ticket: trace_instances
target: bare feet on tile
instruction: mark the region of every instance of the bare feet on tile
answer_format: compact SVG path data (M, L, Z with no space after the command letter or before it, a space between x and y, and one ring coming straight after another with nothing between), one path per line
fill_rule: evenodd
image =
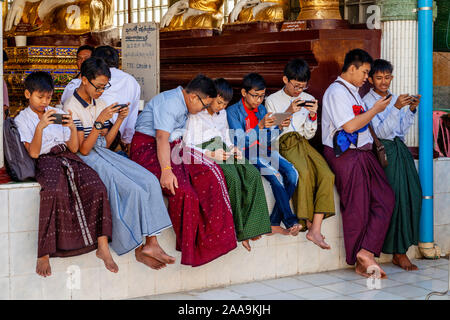
M49 261L49 255L47 255L37 259L36 269L36 273L41 276L44 277L51 276L51 269Z
M407 255L405 254L394 254L392 261L393 263L394 264L398 266L407 271L419 270L418 269L418 267L416 265L412 264Z
M159 261L154 258L150 257L147 256L142 253L142 245L135 250L135 256L137 261L146 265L152 269L159 270L167 266L163 263Z
M294 224L291 228L287 229L289 230L289 234L293 236L297 236L298 234L302 229L303 228L302 225L298 224Z
M289 235L289 231L285 229L280 226L271 226L272 232L266 235L269 236L273 235L277 233L283 235Z
M249 241L250 240L244 240L243 239L242 244L246 250L250 252L251 251L251 247Z
M175 258L169 255L160 247L155 235L151 237L147 237L147 241L145 245L143 246L142 250L142 254L143 254L151 258L153 258L165 264L174 264L175 262Z
M116 273L119 271L119 267L117 265L114 261L109 250L110 249L106 249L99 247L96 252L96 255L99 259L103 260L105 267L110 271L114 273Z
M323 249L330 250L331 248L331 246L326 243L323 236L320 232L316 232L310 229L306 235L306 238L318 246Z

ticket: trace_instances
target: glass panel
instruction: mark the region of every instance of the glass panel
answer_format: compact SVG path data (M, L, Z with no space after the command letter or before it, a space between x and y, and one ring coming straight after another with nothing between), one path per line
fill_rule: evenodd
M167 6L168 4L168 0L162 0L162 5L163 5Z
M351 5L353 6L348 6L348 21L352 24L359 23L359 6L357 5Z
M154 4L155 8L156 6L160 6L160 0L154 0Z
M145 10L140 10L139 13L139 22L146 22L145 15Z
M139 4L139 8L145 8L146 4L146 0L140 0Z
M118 11L120 11L124 10L124 0L117 0L118 6L117 5Z
M138 0L132 0L131 6L132 4L132 9L137 9L138 7Z
M118 26L117 21L117 15L114 15L113 18L113 22L114 26Z
M148 21L152 22L153 20L153 14L152 9L147 9L147 21Z
M119 21L118 25L119 27L123 26L124 22L124 15L125 14L121 13L119 15Z
M167 7L163 7L162 10L162 16L164 16L168 9Z
M154 8L154 22L160 22L160 9L161 8L158 7Z
M137 11L133 11L132 14L132 22L138 22L138 13Z

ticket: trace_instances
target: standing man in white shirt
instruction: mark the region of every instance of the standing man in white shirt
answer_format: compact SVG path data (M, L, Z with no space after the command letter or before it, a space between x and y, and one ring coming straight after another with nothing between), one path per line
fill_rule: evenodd
M342 215L346 260L349 265L356 265L355 272L369 278L369 272L375 272L376 277L387 278L386 274L376 262L374 258L380 255L386 233L388 229L395 202L395 197L384 172L381 166L372 150L373 137L368 126L373 117L384 110L391 101L391 97L384 97L376 101L371 109L367 110L358 92L359 88L367 81L373 60L365 50L355 49L348 52L345 57L343 69L340 77L328 87L323 98L322 131L322 139L324 146L324 156L335 175L335 184L340 197L340 204Z
M111 86L108 90L103 93L102 98L108 106L113 103L124 104L129 104L129 115L123 122L119 130L121 134L121 141L126 152L128 153L130 144L135 131L135 126L138 114L138 110L141 92L140 86L133 76L119 69L119 55L117 50L110 46L100 46L95 49L93 56L101 58L107 63L110 68L111 74L110 82ZM115 122L117 118L117 114L115 114L111 121Z
M65 101L72 96L75 90L79 87L81 83L81 79L80 72L81 66L84 61L91 57L95 49L95 48L89 45L83 45L78 48L77 53L77 58L76 63L79 71L75 78L73 79L67 84L61 97L61 104L63 104L64 106Z

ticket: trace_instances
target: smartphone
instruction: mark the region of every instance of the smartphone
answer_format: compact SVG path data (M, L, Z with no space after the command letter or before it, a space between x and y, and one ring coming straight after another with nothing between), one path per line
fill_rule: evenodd
M420 98L416 95L410 95L411 98L413 98L413 100L417 100Z
M274 113L269 117L274 119L274 126L280 125L283 121L289 118L292 114L290 113Z
M119 104L115 106L115 108L119 107L118 111L116 112L119 112L124 108L128 107L128 104Z
M385 98L385 100L389 99L392 95L390 92Z
M316 101L311 101L305 100L307 101L303 101L303 102L298 104L298 106L304 106L308 104L314 104L315 102Z
M63 114L59 113L56 113L51 116L56 119L53 122L53 124L63 124L62 119L63 121Z

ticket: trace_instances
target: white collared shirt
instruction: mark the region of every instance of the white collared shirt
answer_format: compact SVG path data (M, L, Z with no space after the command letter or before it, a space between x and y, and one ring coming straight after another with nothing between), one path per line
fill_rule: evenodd
M322 116L322 120L321 124L322 128L322 140L323 144L332 148L333 148L333 137L336 131L342 130L342 126L346 123L355 118L353 110L353 106L357 104L362 106L367 111L364 103L359 94L359 89L339 76L337 79L343 82L351 91L355 97L354 99L345 87L338 83L334 82L328 87L323 97ZM372 143L373 139L368 129L363 132L358 134L358 147L361 147L368 143ZM357 148L353 144L349 148Z
M92 99L91 103L89 104L85 101L81 102L76 96L77 95L73 95L65 102L63 110L67 112L70 110L72 113L73 121L77 128L77 131L84 131L84 137L88 136L92 130L94 123L102 111L107 108L107 104L101 99L96 100ZM103 125L108 125L109 121L107 120Z
M70 139L71 133L70 128L57 124L50 124L43 130L41 147L39 155L49 153L52 148L57 145L66 143ZM38 114L33 111L30 107L28 107L21 111L14 119L19 131L21 142L31 143L34 137L35 131L37 126L40 121ZM48 107L44 111L52 110L56 110L56 113L66 114L58 108Z
M378 113L371 121L374 130L378 138L392 140L397 137L404 141L409 127L413 124L415 115L409 108L409 105L404 107L400 110L394 106L399 96L392 94L392 98L390 103L383 112ZM376 102L383 97L376 93L372 88L364 97L363 99L368 109L371 109Z
M111 87L104 91L100 98L105 102L107 106L108 106L116 102L119 104L123 104L130 103L129 108L129 113L122 123L120 128L121 136L121 140L130 144L135 131L135 126L138 114L141 88L139 84L133 76L123 71L116 68L110 68L111 73L111 77L110 81ZM112 119L112 123L116 121L118 115L115 114Z
M217 114L210 115L206 109L196 114L189 114L186 126L186 131L183 137L183 141L188 147L199 149L197 146L198 145L211 140L216 137L221 137L226 146L230 148L234 146L229 136L229 128L227 118L226 110L222 110Z
M294 113L289 127L283 129L281 133L278 138L286 133L291 132L298 132L299 134L307 139L311 139L314 136L317 129L317 122L315 119L314 121L310 119L308 110L302 107L298 112ZM284 113L293 101L299 98L304 101L309 100L307 101L316 100L313 96L303 91L298 97L292 97L285 93L284 88L271 95L266 99L265 106L269 112L276 113Z
M73 94L75 90L79 87L81 83L81 79L80 78L76 78L74 79L73 79L67 84L61 97L61 104L65 105L64 104L68 98L70 98Z

